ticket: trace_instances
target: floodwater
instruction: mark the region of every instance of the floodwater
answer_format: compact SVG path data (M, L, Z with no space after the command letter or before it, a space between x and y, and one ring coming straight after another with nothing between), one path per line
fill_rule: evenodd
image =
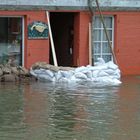
M91 83L84 83L76 85L65 84L61 84L43 83L38 82L19 84L14 84L8 83L4 84L0 84L0 140L139 140L140 138L140 76L129 76L122 79L123 84L119 86L95 86Z

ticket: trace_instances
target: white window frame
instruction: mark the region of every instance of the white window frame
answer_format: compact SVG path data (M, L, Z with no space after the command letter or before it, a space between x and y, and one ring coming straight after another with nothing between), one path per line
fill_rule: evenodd
M95 30L100 30L101 32L101 40L99 41L95 41L94 38L94 33L93 36L93 42L92 57L92 64L93 64L97 61L94 60L94 56L97 55L102 55L100 56L106 55L110 55L111 54L112 55L110 51L110 53L103 53L102 48L103 48L102 44L105 42L108 43L107 39L106 41L103 41L103 33L104 29L102 24L101 27L102 28L94 28L94 22L96 17L100 18L100 16L98 15L94 17L93 20L93 34ZM104 15L104 18L109 17L111 17L112 21L112 28L107 28L107 31L110 30L112 31L112 40L110 41L112 44L112 48L114 48L114 16L106 15ZM94 43L100 43L101 45L101 53L95 53L94 50ZM113 56L112 56L111 61L113 61Z

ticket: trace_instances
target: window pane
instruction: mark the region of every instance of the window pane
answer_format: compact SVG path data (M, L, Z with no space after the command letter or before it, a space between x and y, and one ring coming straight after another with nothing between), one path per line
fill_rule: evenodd
M108 42L103 42L102 45L102 53L111 53L111 52Z
M107 33L109 37L110 41L112 41L112 30L107 30ZM105 31L103 31L103 41L107 41L107 37L106 36Z
M107 62L111 61L112 57L111 55L103 55L102 58L103 58L105 62Z
M101 41L101 30L94 30L94 36L93 37L94 41Z
M101 55L94 55L94 62L98 62L98 60L96 59L101 58Z
M105 17L104 20L106 27L107 28L112 28L112 18L110 17Z
M94 53L95 54L96 54L99 53L97 54L101 53L101 43L94 43L94 49L93 47Z
M93 24L94 24L94 28L101 28L101 21L99 17L95 17L95 20Z

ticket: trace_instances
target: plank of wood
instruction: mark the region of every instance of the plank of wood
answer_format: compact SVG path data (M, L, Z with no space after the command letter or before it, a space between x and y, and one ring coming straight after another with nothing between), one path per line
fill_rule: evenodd
M51 44L52 54L55 67L56 66L58 66L56 55L54 43L52 33L50 22L49 16L49 12L47 10L46 13L48 24L49 33Z

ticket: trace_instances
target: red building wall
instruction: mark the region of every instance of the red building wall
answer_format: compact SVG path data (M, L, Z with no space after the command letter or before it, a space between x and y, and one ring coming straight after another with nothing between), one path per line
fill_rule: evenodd
M114 28L114 49L118 63L123 75L134 74L140 74L140 20L140 12L103 12L104 15L110 15L114 16L115 21ZM32 22L34 21L38 21L47 22L46 14L45 11L0 11L0 16L24 16L25 27L24 36L24 66L28 68L30 68L31 65L37 61L45 61L49 63L49 39L40 39L34 40L28 39L27 34L27 25ZM77 11L75 16L74 27L75 38L74 47L74 65L81 66L83 65L87 65L89 60L88 39L88 26L91 19L91 18L88 12L79 12Z
M87 12L79 12L75 15L74 24L74 65L77 66L88 65L89 63L89 48L88 50L89 44L89 23L91 22L91 18L89 13Z
M127 13L118 13L116 16L116 22L115 43L116 41L115 46L116 54L118 62L119 65L123 75L134 74L140 74L140 13L136 12L136 13L129 12Z

